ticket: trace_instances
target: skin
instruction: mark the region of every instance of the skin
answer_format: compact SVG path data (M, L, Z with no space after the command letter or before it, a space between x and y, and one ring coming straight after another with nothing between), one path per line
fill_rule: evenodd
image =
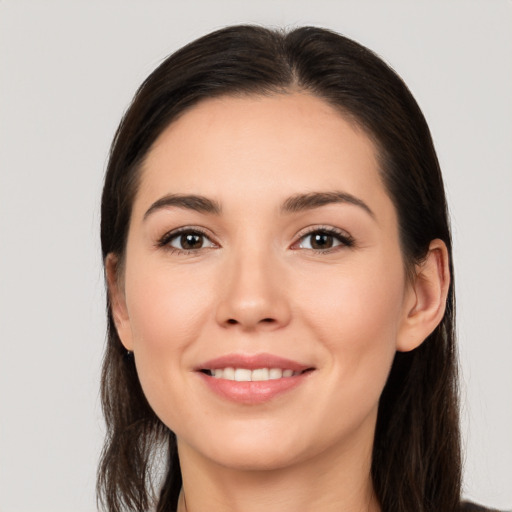
M385 384L395 352L415 349L430 334L442 317L449 282L447 249L436 239L412 281L406 278L400 247L396 212L380 178L375 149L368 136L320 99L305 93L297 92L266 97L223 98L204 101L171 124L156 141L143 166L140 186L133 206L124 265L120 272L114 254L107 259L107 273L117 329L125 347L134 352L138 374L148 401L161 420L176 433L184 483L179 510L204 511L379 511L370 480L371 455L379 398ZM313 369L298 387L259 404L240 404L212 392L196 370L198 364L229 353L256 354L265 352L297 361ZM313 192L343 192L368 206L344 201L292 212L281 211L288 198ZM223 211L218 215L176 206L153 207L156 201L169 194L199 194L217 203ZM163 236L181 227L200 228L206 235L200 248L180 253L180 237L166 238L167 246L158 245ZM338 229L351 243L327 237L330 249L311 249L311 230Z

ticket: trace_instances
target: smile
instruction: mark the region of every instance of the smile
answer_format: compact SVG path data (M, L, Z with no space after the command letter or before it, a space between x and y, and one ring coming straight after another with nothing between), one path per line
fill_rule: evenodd
M269 354L229 354L205 362L195 368L196 375L200 376L203 383L215 394L232 402L253 405L269 401L282 394L302 386L314 372L315 368L306 364Z
M299 375L304 372L294 371L290 369L274 368L260 368L254 369L226 367L221 369L203 370L206 374L214 377L218 379L222 379L240 382L248 382L276 380L283 378L288 378Z

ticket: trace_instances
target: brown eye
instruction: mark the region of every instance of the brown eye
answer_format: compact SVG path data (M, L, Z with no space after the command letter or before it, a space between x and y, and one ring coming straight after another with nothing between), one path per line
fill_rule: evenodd
M354 245L354 241L351 236L343 232L324 230L316 230L318 231L313 231L301 238L297 247L303 249L308 249L316 251L327 251L330 249L338 247L350 247Z
M205 235L199 231L187 230L177 234L165 237L161 245L166 245L178 250L185 251L194 251L209 247L215 247L215 244Z
M197 249L201 248L203 245L203 236L199 234L190 233L188 234L181 234L180 239L181 248L186 250Z
M316 250L321 249L325 249L332 248L334 244L334 237L327 233L316 233L310 236L310 242L311 248Z

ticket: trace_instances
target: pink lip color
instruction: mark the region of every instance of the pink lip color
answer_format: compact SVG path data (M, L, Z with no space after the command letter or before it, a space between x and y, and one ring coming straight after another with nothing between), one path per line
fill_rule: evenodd
M264 368L274 368L289 369L295 372L302 372L311 367L291 360L267 354L248 355L240 354L233 354L224 356L207 361L196 368L198 375L213 392L232 401L245 404L257 404L265 402L277 396L298 386L307 379L312 372L306 372L295 376L265 381L238 382L210 376L200 371L206 369L219 369L227 367L253 369Z
M196 370L209 369L217 369L230 367L237 368L242 368L254 370L260 368L275 368L290 369L295 372L301 372L311 367L292 360L272 355L272 354L263 353L254 355L242 354L231 354L223 356L207 361L196 367Z

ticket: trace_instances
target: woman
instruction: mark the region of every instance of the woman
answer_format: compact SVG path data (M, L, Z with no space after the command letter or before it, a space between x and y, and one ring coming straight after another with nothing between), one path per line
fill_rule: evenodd
M248 26L221 29L190 44L168 58L143 82L113 141L102 200L102 248L108 286L109 335L102 380L102 396L108 431L97 485L106 510L156 510L160 511L251 510L460 511L461 460L458 424L453 273L449 224L441 174L429 131L420 109L400 78L373 53L349 39L319 28L302 28L285 33Z

